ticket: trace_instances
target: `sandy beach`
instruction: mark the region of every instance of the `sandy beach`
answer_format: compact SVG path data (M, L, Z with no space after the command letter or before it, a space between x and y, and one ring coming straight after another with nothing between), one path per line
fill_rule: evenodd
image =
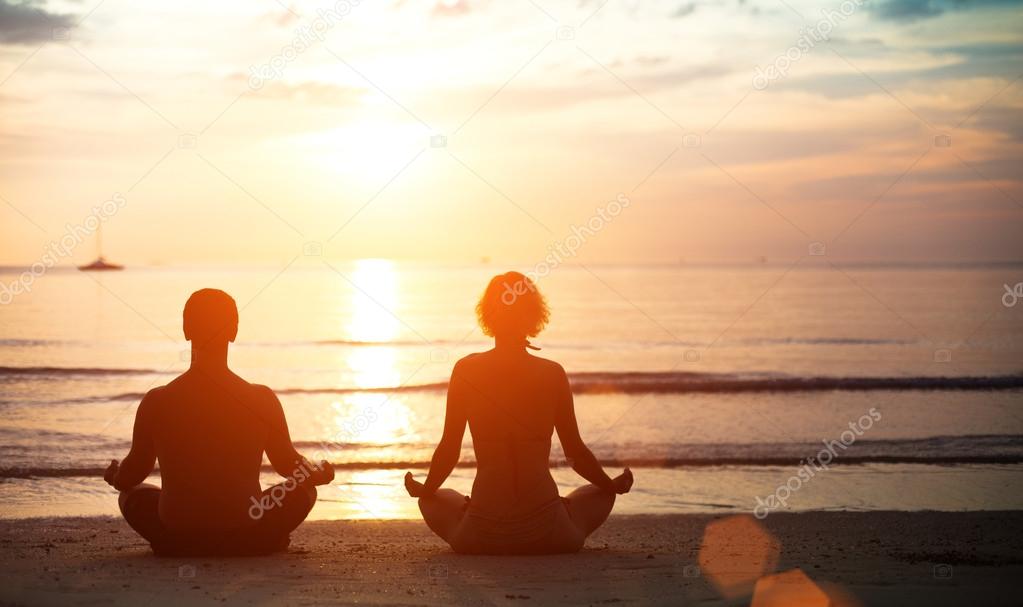
M413 521L327 521L306 523L296 532L287 554L249 559L160 559L122 521L111 518L21 519L0 522L0 542L3 546L0 602L4 605L143 605L212 604L313 605L357 603L375 605L611 605L795 605L1019 605L1023 600L1023 512L918 513L896 512L815 512L799 514L771 514L766 520L700 515L614 516L589 541L581 554L543 557L467 557L454 554L421 523ZM766 568L775 572L753 586L758 571Z

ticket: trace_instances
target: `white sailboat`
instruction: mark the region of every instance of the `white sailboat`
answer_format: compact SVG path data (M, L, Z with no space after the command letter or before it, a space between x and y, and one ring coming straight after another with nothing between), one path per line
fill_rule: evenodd
M112 263L105 260L102 253L102 222L97 227L96 237L97 235L97 258L92 262L86 265L78 266L79 271L119 271L124 269L124 266Z

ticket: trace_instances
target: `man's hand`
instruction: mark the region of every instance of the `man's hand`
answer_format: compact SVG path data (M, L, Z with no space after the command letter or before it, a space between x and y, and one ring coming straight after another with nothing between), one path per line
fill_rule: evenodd
M116 488L115 482L117 475L119 471L119 463L117 459L112 459L104 474L104 480L112 487Z
M410 496L414 498L418 498L426 496L427 492L424 484L414 479L411 472L407 472L404 478L405 487Z
M624 494L630 491L634 481L634 478L630 468L625 468L624 472L612 480L616 494Z
M331 483L335 478L335 471L333 465L326 460L322 460L319 464L313 468L313 472L311 479L314 485L326 485Z

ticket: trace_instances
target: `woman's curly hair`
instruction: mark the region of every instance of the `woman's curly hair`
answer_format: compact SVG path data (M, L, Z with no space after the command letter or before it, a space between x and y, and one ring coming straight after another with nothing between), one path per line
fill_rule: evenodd
M532 280L522 273L511 271L492 278L476 306L476 313L479 325L484 334L492 337L503 336L515 337L522 336L535 337L548 325L550 313L546 300Z

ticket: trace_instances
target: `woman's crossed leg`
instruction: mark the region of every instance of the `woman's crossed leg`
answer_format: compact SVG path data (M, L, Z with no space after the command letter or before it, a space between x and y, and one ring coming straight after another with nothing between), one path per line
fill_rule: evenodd
M571 525L571 529L558 528L552 530L548 552L562 552L578 550L587 536L605 522L614 506L616 495L593 485L586 485L576 489L564 499L567 511L567 517L563 519L565 525ZM457 544L456 536L466 512L467 498L453 489L440 489L433 495L420 498L418 503L425 522L434 533L450 544ZM533 546L540 552L544 552L544 546ZM570 545L574 550L565 550Z

